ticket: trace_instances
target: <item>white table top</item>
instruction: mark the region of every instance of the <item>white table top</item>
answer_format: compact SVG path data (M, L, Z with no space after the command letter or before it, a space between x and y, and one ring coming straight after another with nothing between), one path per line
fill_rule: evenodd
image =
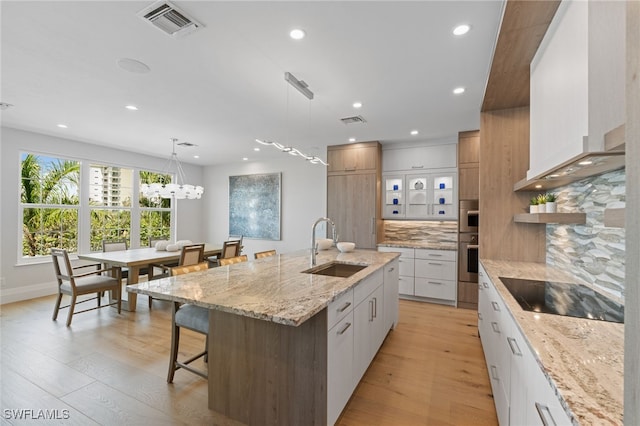
M164 251L159 251L154 248L138 248L118 251L104 252L98 252L83 254L78 254L78 258L85 260L94 261L122 267L143 266L152 263L159 263L176 260L179 260L181 252L179 251L170 252ZM221 254L222 250L221 246L206 243L204 253L205 257Z

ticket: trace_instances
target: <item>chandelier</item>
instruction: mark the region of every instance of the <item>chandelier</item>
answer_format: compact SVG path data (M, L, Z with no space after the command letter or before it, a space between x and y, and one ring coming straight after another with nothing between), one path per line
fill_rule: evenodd
M298 156L308 161L312 164L321 164L328 167L328 164L320 158L316 156L312 156L304 154L296 148L289 146L285 146L277 142L255 139L255 141L263 145L272 146L281 151L289 154L294 156Z
M171 155L163 169L162 175L171 175L175 173L177 183L146 183L141 185L141 192L145 197L152 198L177 199L200 199L204 190L203 186L196 186L184 183L185 179L185 175L182 167L177 157L175 150L175 146L178 139L171 138L173 145L173 150Z

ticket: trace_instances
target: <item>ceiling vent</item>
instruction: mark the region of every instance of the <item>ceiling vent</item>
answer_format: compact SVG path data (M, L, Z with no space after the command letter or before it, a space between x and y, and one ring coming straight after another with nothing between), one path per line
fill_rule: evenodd
M366 121L362 116L358 115L358 116L347 117L339 119L345 124L349 124L366 123Z
M201 27L201 24L196 21L178 8L172 4L166 1L159 1L138 12L137 16L139 16L165 33L175 38L183 36L192 32Z

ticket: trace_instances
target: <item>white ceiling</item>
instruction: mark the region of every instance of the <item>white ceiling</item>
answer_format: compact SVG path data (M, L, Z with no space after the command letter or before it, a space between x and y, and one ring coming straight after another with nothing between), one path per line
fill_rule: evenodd
M205 27L176 40L135 15L154 1L2 1L1 6L1 101L15 106L2 111L2 125L163 157L170 155L172 137L198 145L192 148L178 147L178 157L184 162L207 165L262 159L281 154L266 146L257 152L255 138L274 140L312 155L326 156L324 146L346 143L349 137L390 143L451 137L461 131L479 128L480 109L504 1L386 1L258 2L176 1L172 2ZM152 72L145 74L126 72L116 64L120 58L132 58L148 65ZM306 82L316 97L310 101L285 82L285 71ZM452 36L453 26L468 22L473 28L465 37ZM367 124L344 125L339 118L362 114ZM287 35L293 27L303 28L308 36L295 42ZM460 85L467 88L463 95L453 95L452 90ZM357 111L351 105L358 100L365 105ZM138 112L124 109L127 104L139 106ZM59 122L68 125L67 130L56 127ZM408 134L414 129L420 130L416 137Z

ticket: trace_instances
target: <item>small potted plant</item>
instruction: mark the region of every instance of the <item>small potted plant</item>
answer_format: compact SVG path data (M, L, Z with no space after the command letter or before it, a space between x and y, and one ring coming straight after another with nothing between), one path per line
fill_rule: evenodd
M556 213L557 209L557 195L553 193L546 193L545 196L546 201L545 205L545 209L546 213Z
M544 194L540 194L537 196L538 204L538 213L545 213L546 211L546 195Z
M534 196L534 197L531 198L529 207L530 213L538 213L538 198Z

